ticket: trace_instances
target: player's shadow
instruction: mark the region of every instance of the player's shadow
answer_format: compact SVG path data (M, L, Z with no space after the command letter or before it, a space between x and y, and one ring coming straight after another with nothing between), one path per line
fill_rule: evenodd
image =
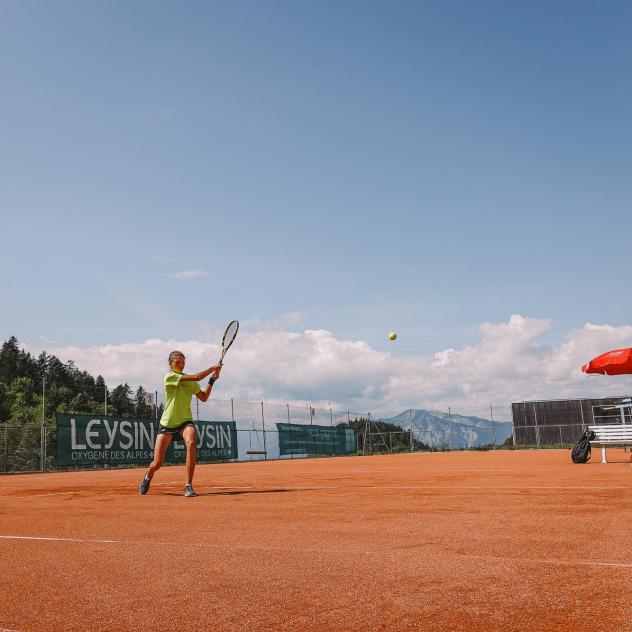
M286 493L295 492L310 491L311 488L273 488L275 489L249 490L234 490L203 492L197 492L197 496L234 495L255 494L278 493ZM184 495L182 493L166 492L166 495L180 496Z

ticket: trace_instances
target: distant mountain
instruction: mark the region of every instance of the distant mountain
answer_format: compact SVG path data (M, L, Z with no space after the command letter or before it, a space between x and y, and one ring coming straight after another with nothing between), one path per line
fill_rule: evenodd
M494 443L501 444L512 434L512 423L507 421L496 421L492 422L488 419L472 416L466 416L422 409L409 409L392 418L381 420L385 422L395 424L407 430L412 426L414 436L419 440L434 447L446 446L454 449L480 446Z

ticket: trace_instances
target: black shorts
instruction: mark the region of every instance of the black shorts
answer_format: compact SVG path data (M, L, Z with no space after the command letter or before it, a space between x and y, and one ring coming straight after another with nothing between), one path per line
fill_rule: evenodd
M185 428L189 426L196 428L192 420L188 420L176 427L170 428L166 427L159 423L158 430L158 435L163 434L175 436L182 437L182 433Z

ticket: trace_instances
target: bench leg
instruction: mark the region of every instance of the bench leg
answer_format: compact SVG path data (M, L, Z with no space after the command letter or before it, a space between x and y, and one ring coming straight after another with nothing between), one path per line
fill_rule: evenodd
M604 447L602 447L602 463L607 463L606 452L606 448Z

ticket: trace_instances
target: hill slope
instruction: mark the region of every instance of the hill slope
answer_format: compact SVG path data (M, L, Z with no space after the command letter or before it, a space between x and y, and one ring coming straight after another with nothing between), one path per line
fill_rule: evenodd
M503 443L512 433L512 423L505 421L496 421L492 422L488 419L472 416L466 416L422 409L409 409L396 416L382 421L398 425L404 429L409 429L411 425L416 438L425 443L437 447L445 445L455 449L480 446L494 443L498 445Z

